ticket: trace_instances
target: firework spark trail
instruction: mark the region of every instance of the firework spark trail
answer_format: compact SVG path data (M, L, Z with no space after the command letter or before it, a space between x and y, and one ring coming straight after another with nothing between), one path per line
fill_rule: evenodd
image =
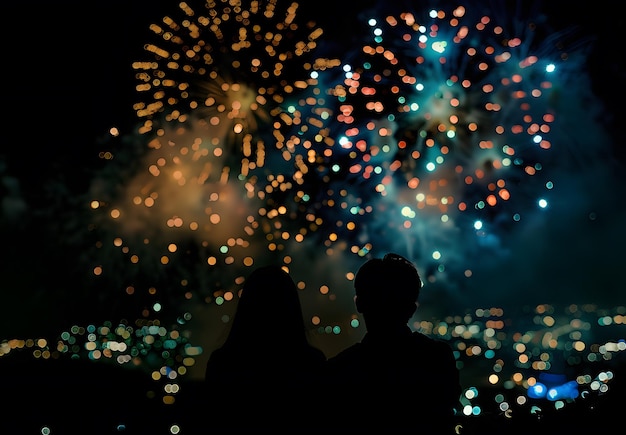
M132 263L184 269L198 257L203 264L231 270L229 275L220 269L220 279L213 275L201 282L214 284L197 291L191 283L186 283L185 298L200 296L210 303L233 286L255 259L278 258L289 238L301 241L320 226L309 209L301 206L308 194L298 186L308 171L307 147L321 135L316 130L321 112L307 114L304 120L300 111L316 104L309 99L286 103L316 85L313 72L330 68L338 61L310 57L323 31L312 22L301 23L296 14L299 4L283 2L238 2L221 0L198 4L180 3L179 9L150 27L155 39L143 46L152 59L134 62L138 94L143 97L134 107L142 123L138 131L148 140L147 152L140 158L144 163L123 186L123 191L102 200L97 208L105 215L97 224L103 229L113 226L111 240L103 240L101 246L113 246ZM155 284L147 287L151 293L166 291ZM154 277L173 274L152 270Z
M455 8L384 15L377 12L368 22L372 40L363 44L360 54L352 53L343 60L341 80L319 78L336 98L337 116L327 125L335 142L334 153L327 153L327 181L341 180L349 193L336 200L342 210L352 212L354 231L339 234L359 241L359 253L399 250L442 273L469 253L487 249L506 254L499 237L524 217L535 212L538 197L554 187L543 166L554 165L564 152L553 153L555 119L568 108L559 105L559 89L565 84L558 74L561 68L571 72L580 66L580 61L565 62L571 56L555 47L554 37L539 45L532 39L537 31L536 21L506 27L490 17L489 10L474 10L459 6ZM457 278L468 271L457 266ZM421 231L439 235L427 238Z
M446 11L403 13L368 23L374 40L365 44L338 73L338 63L324 58L306 60L322 31L309 22L304 30L296 18L297 4L251 3L249 8L222 2L209 2L207 10L182 3L179 12L165 17L162 24L150 26L157 39L144 47L154 60L135 62L139 94L147 97L135 105L144 136L153 136L147 171L129 184L121 227L138 229L145 225L162 238L162 251L190 238L201 244L205 259L225 257L227 264L250 265L261 253L285 257L307 249L297 245L313 234L331 257L341 252L362 257L371 252L398 251L418 260L429 279L454 287L456 281L472 274L463 263L468 254L489 250L505 254L499 235L525 213L524 195L534 197L536 185L524 178L542 173L542 159L551 146L549 135L554 118L551 88L545 69L547 62L532 54L531 34L519 39L484 14L469 13L462 6ZM156 201L148 207L136 205Z
M160 41L144 46L155 60L134 63L139 83L137 90L148 98L136 105L137 115L146 120L141 130L145 133L153 132L163 122L186 128L199 120L224 131L219 145L223 150L231 176L253 180L258 194L269 203L269 216L278 210L280 215L293 215L297 210L284 211L287 194L301 182L302 174L307 172L307 164L298 148L302 148L302 136L284 135L285 126L302 121L295 112L285 110L285 99L300 93L314 82L309 76L312 70L330 68L334 62L326 59L308 59L323 31L310 22L300 26L297 14L298 4L283 2L221 2L207 2L207 10L195 10L187 3L181 3L182 18L164 17L163 24L150 26Z
M136 62L133 66L137 72L139 94L147 97L135 105L138 117L145 120L143 132L152 131L162 122L179 124L183 126L196 119L202 119L214 126L223 125L228 131L223 146L230 149L238 160L250 156L257 141L272 138L277 140L276 147L280 149L289 145L277 139L282 120L293 120L290 116L282 112L285 99L309 87L308 77L312 70L329 67L333 62L325 59L309 59L323 31L311 22L301 26L297 16L298 4L285 2L229 2L223 0L206 2L206 10L200 7L196 11L187 3L180 3L181 17L165 16L162 24L152 24L151 29L158 38L157 42L145 44L145 49L154 59ZM250 149L243 146L243 139L250 135L253 143Z

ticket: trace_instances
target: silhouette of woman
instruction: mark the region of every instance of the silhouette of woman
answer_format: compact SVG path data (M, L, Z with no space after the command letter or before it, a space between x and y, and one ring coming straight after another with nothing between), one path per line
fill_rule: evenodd
M209 427L219 427L222 433L304 433L310 425L309 415L314 395L313 387L318 387L316 380L326 359L323 352L309 343L304 322L297 288L289 274L279 266L272 265L257 268L250 274L241 291L232 325L225 343L211 353L205 370L205 381L211 409L207 411L212 415Z

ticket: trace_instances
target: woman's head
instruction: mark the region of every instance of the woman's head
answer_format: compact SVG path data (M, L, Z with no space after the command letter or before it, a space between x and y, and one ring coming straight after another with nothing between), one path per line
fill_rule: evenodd
M257 337L263 334L269 334L280 341L305 336L305 330L298 290L290 275L282 267L275 265L258 267L247 278L241 291L230 335L235 335L241 338L246 337Z

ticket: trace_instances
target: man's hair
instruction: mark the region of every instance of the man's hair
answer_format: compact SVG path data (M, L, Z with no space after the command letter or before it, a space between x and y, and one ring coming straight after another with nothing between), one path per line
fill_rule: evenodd
M415 304L418 299L422 285L422 281L415 265L404 257L393 253L388 253L382 259L378 258L370 259L359 268L355 277L354 285L357 298L367 305L373 304L394 305Z

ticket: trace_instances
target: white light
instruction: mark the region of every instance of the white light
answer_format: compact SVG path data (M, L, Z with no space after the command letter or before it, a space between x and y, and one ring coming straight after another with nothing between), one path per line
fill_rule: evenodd
M431 44L431 48L436 52L439 53L443 53L445 50L447 46L447 43L444 41L436 41Z

